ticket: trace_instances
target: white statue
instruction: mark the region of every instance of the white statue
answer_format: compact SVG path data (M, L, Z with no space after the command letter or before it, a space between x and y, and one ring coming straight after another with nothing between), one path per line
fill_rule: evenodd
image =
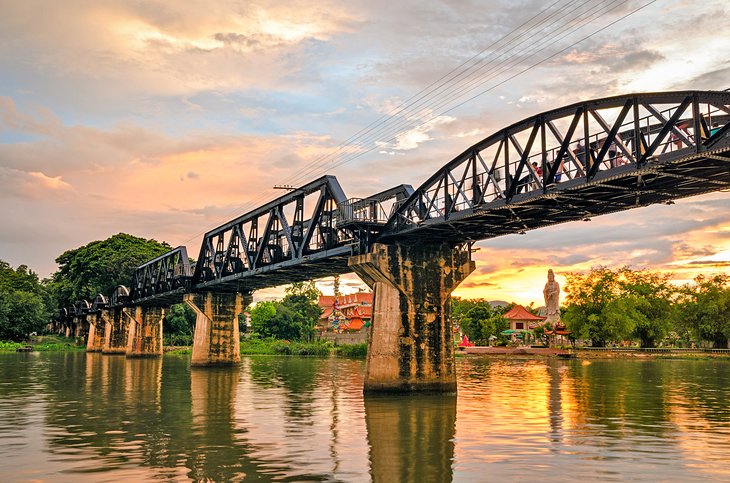
M545 324L549 323L554 326L560 322L560 305L559 301L560 293L560 286L555 280L555 276L553 270L549 268L548 273L548 281L545 286L543 291L546 308L546 317Z

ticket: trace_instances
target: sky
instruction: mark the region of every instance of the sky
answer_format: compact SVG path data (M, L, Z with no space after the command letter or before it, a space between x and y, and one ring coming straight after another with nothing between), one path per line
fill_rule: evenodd
M57 269L54 259L62 252L122 232L184 246L197 255L202 233L282 194L273 185L303 184L325 174L336 175L348 197L365 196L405 182L415 187L471 144L516 121L572 102L633 92L690 89L725 89L730 87L730 25L712 19L730 19L730 4L723 0L693 1L651 0L451 1L213 1L0 0L0 258L14 266L25 264L46 278ZM646 268L674 273L678 284L698 275L725 271L730 259L730 195L721 192L656 206L479 242L474 256L478 267L454 295L540 304L548 267L564 282L563 274L597 266ZM470 59L507 59L510 54L515 59L450 105L427 104L418 112L399 112L398 106ZM393 131L374 132L359 146L346 143L362 129L386 119ZM511 31L527 22L521 44L507 42ZM552 24L529 20L550 4ZM341 281L344 291L355 291L361 283L351 274ZM257 292L257 300L278 295L280 289ZM549 35L562 24L563 37ZM331 281L322 281L321 289L332 290Z

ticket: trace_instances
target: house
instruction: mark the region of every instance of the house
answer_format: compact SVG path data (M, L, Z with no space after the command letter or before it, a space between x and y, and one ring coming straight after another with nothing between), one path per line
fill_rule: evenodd
M318 302L323 311L318 324L318 328L322 331L332 331L336 332L349 331L360 331L364 327L369 327L372 319L372 310L373 296L372 292L360 292L352 294L333 296L320 296Z
M528 330L535 327L545 320L545 317L534 315L528 311L522 305L516 305L502 316L507 319L510 325L509 329L518 330Z

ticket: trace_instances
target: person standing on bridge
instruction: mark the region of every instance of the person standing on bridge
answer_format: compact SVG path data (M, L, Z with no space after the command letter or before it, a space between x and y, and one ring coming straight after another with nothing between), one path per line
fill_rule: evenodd
M586 150L581 141L579 141L577 147L573 151L581 166L579 167L584 171L586 167Z

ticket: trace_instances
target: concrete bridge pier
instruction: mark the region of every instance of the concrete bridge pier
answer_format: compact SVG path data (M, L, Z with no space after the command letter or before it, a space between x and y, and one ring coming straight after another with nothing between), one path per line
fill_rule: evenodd
M88 315L87 318L90 323L87 344L86 352L102 352L105 342L107 332L106 331L107 322L106 311L99 311Z
M446 243L438 245L420 244L414 246L374 244L370 253L351 257L348 264L374 291L373 323L371 328L364 386L365 393L386 392L412 392L417 391L447 393L456 391L456 382L452 325L450 320L451 308L451 293L475 268L468 249L452 248Z
M192 366L217 366L238 364L240 360L240 338L238 317L253 300L252 294L203 292L199 293L186 294L184 298L185 303L193 309L197 315L195 326L191 363Z
M163 344L162 337L162 327L165 311L163 307L135 307L129 309L130 320L126 354L127 357L158 357L162 355Z
M124 308L112 308L101 312L105 314L105 336L104 345L102 349L102 354L126 354L127 350L130 322L133 320Z

